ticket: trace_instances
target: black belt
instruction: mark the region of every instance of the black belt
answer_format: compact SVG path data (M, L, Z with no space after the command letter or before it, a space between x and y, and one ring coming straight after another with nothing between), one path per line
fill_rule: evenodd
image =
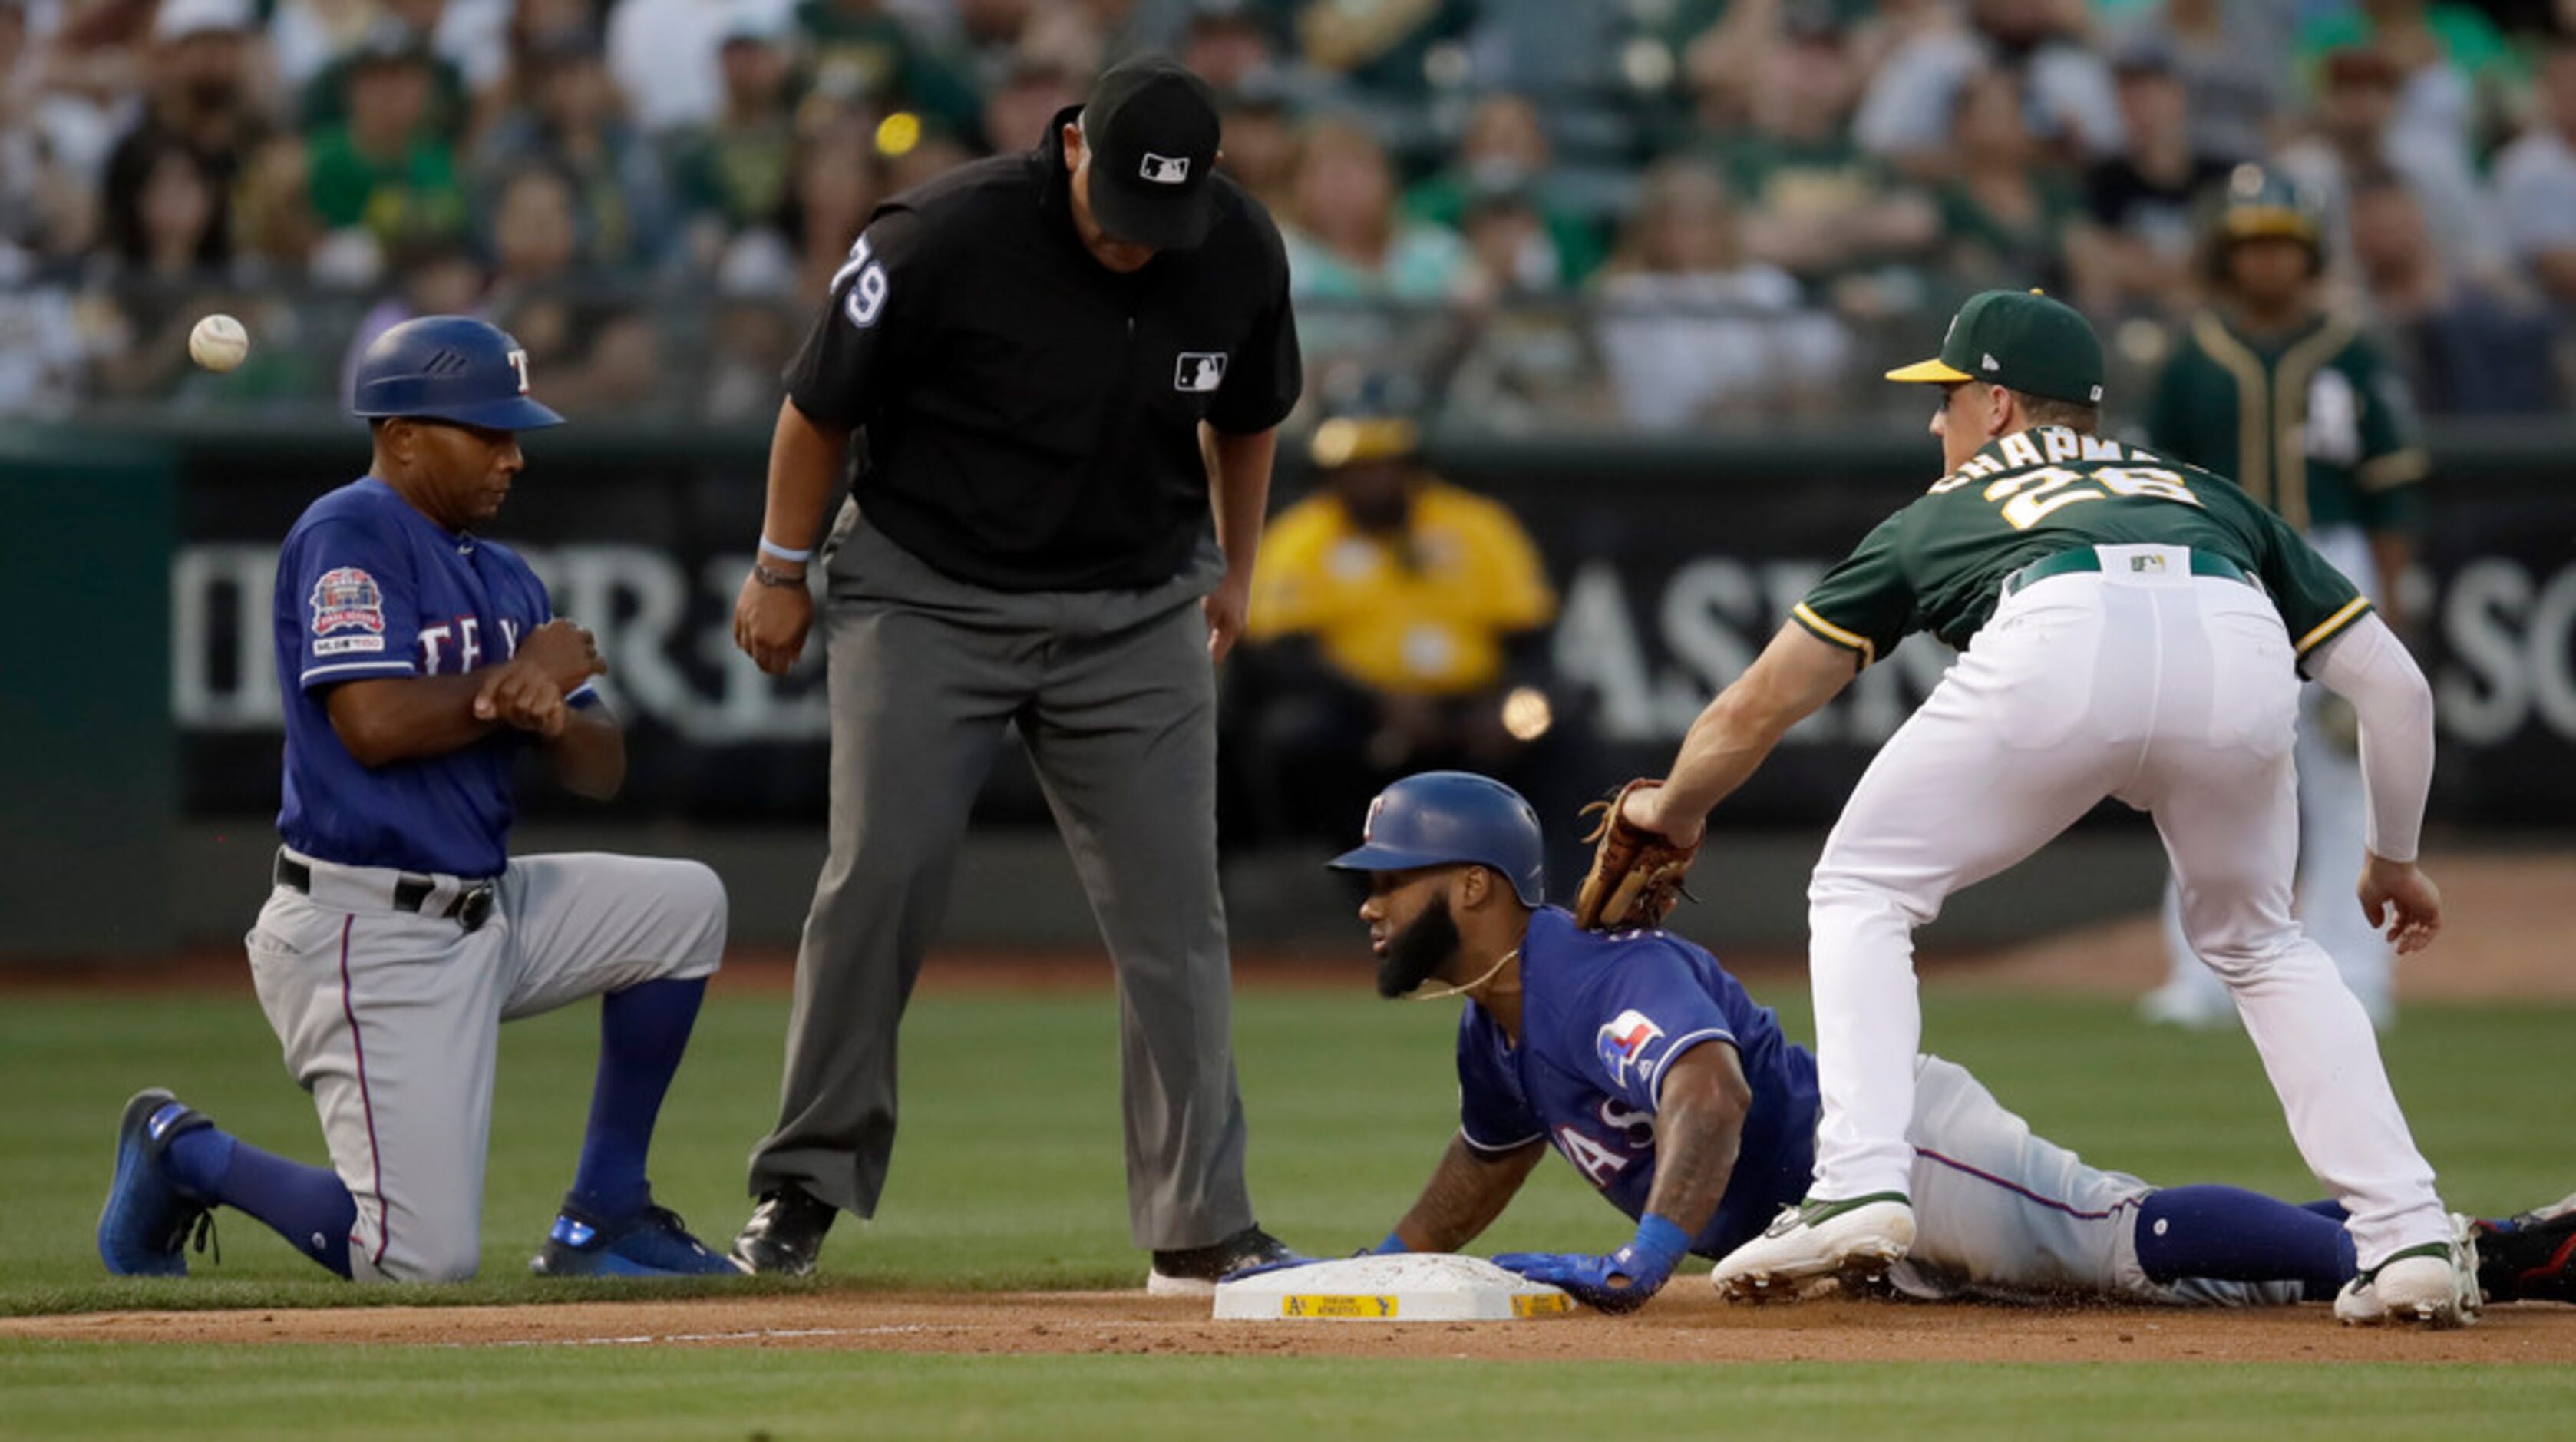
M2007 575L2001 583L2000 594L2008 598L2035 581L2063 574L2102 572L2104 567L2098 552L2093 547L2077 547L2032 562ZM2191 574L2230 580L2251 586L2258 586L2252 577L2238 565L2222 555L2194 548L2188 551L2188 569Z
M446 907L433 914L456 921L467 934L477 931L489 920L496 890L492 882L481 882L468 887L451 898ZM418 914L438 890L438 883L428 878L406 874L395 880L390 899L393 909ZM308 895L312 892L312 871L308 865L281 852L276 857L273 875L275 883Z

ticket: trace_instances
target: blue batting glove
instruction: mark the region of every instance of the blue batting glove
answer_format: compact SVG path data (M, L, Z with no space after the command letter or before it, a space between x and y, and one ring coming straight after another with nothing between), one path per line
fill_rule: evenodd
M1357 1254L1361 1256L1405 1254L1411 1250L1403 1241L1398 1232L1392 1231L1376 1245Z
M1689 1238L1676 1223L1651 1213L1640 1222L1635 1236L1627 1246L1607 1255L1532 1252L1500 1254L1492 1259L1496 1265L1534 1282L1556 1286L1583 1303L1608 1313L1624 1313L1640 1307L1663 1286L1688 1250Z

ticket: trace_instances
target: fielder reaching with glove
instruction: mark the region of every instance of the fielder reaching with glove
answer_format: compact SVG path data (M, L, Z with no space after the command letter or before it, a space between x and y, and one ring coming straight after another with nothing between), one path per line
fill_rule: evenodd
M1591 934L1543 898L1541 831L1528 802L1503 784L1465 772L1425 772L1394 784L1373 803L1362 845L1331 863L1370 879L1360 916L1368 924L1383 995L1465 995L1456 1045L1462 1123L1419 1199L1377 1251L1456 1251L1501 1214L1551 1146L1637 1225L1632 1240L1609 1254L1511 1253L1495 1262L1609 1312L1642 1307L1690 1254L1720 1258L1749 1241L1806 1190L1820 1112L1815 1062L1705 949L1660 929ZM2221 1184L2157 1189L2131 1175L2098 1169L2037 1135L1961 1066L1919 1055L1908 1140L1917 1235L1911 1253L1886 1274L1894 1289L1917 1298L2070 1296L2203 1305L2279 1304L2334 1296L2358 1275L2354 1247L2336 1203L2298 1206ZM2576 1196L2512 1219L2455 1223L2483 1251L2476 1282L2488 1300L2576 1300Z
M2104 363L2100 342L2080 314L2037 294L1991 290L1964 305L1936 357L1890 376L1942 387L1930 429L1942 444L1946 475L1876 529L1806 597L1771 644L1695 721L1664 784L1627 794L1620 817L1681 846L1698 840L1710 810L1752 774L1781 736L1914 630L1927 629L1962 652L1933 693L1872 761L1829 838L1809 889L1821 1115L1814 1179L1805 1203L1717 1268L1721 1284L1746 1294L1791 1290L1820 1275L1885 1268L1916 1241L1909 1121L1920 1118L1912 935L1954 891L2010 868L2109 796L2152 813L2182 890L2184 923L2196 952L2227 984L2309 1166L2343 1203L2365 1270L2337 1305L2345 1321L2456 1324L2469 1289L2433 1179L2387 1081L2367 1014L2290 912L2298 833L2291 748L2302 674L2347 698L2359 714L2371 834L2357 902L2403 953L2428 945L2441 925L2441 896L2414 862L2433 756L2431 691L2414 662L2357 589L2283 522L2223 479L2098 434Z

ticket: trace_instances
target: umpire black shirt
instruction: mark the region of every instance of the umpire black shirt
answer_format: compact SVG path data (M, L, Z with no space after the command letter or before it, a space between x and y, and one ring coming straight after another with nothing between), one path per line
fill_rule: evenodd
M853 491L870 524L941 571L978 585L1009 591L1147 588L1177 576L1212 523L1209 485L1196 430L1202 420L1227 433L1257 433L1279 424L1299 397L1302 376L1283 246L1266 210L1223 175L1213 179L1218 215L1202 246L1160 253L1136 273L1119 275L1094 260L1075 229L1058 131L1078 110L1064 110L1034 152L971 162L881 204L833 283L831 300L785 375L789 397L808 418L829 426L865 429L866 451Z

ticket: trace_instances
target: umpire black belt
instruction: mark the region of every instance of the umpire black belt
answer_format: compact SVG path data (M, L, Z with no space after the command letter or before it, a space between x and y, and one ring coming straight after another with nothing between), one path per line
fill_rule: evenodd
M2009 597L2036 581L2065 574L2102 572L2104 565L2096 547L2084 546L2057 553L2030 563L2008 574L2001 583L2000 596ZM2188 569L2191 574L2230 580L2261 589L2244 569L2224 556L2198 549L2188 549Z
M495 899L495 883L486 881L454 886L431 877L404 873L385 873L393 879L375 895L394 910L455 920L466 933L476 932L489 920ZM276 884L309 896L316 894L314 866L281 850L276 856L273 874ZM443 906L436 901L444 890L446 894Z

